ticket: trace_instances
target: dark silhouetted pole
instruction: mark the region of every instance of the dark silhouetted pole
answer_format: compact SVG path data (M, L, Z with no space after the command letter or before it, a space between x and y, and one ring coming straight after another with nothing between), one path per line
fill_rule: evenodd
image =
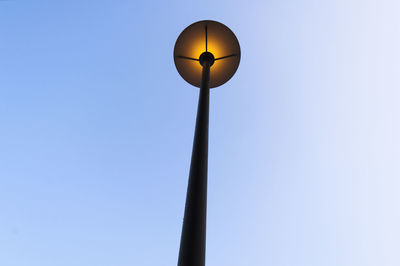
M208 158L208 140L209 118L209 97L210 91L209 87L210 71L211 62L206 58L203 62L202 78L200 90L194 138L186 201L178 262L178 266L205 266L206 236L206 220L207 198L207 180Z

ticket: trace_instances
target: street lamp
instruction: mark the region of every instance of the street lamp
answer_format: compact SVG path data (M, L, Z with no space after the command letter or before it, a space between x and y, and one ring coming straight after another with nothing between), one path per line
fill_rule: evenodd
M237 38L229 28L219 22L208 20L204 20L189 25L179 36L174 47L174 57L175 65L182 78L192 85L200 88L198 107L192 153L185 209L178 262L178 266L205 266L205 261L207 189L208 145L209 111L209 93L210 89L221 85L228 81L237 70L240 60L240 47Z

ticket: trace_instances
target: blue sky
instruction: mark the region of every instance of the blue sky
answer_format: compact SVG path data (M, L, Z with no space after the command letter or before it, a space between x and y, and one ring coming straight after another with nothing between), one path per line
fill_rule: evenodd
M400 20L398 16L400 1L371 1L164 1L32 1L10 0L0 2L0 266L145 266L176 265L194 128L198 90L185 82L175 70L172 55L174 43L180 32L191 23L205 19L217 20L229 26L239 39L242 51L241 64L236 74L227 84L212 90L210 113L209 184L207 252L207 265L253 266L398 266L400 239L400 162Z

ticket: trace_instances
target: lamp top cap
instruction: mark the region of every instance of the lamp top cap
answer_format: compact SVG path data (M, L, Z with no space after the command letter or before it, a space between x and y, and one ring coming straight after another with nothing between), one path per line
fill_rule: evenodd
M239 43L234 33L228 27L221 23L210 20L203 20L192 24L183 30L176 41L174 49L174 63L181 77L193 86L200 87L202 72L202 67L204 60L209 60L210 64L210 89L219 86L227 82L235 73L239 65L241 53Z

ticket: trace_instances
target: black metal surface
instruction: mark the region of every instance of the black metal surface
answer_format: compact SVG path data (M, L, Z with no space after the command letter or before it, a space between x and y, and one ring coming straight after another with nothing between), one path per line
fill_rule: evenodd
M207 180L208 158L208 139L209 117L209 98L210 62L206 60L203 64L202 77L200 89L196 123L191 162L188 185L184 217L178 262L178 266L205 266L206 239L206 221L207 199Z

